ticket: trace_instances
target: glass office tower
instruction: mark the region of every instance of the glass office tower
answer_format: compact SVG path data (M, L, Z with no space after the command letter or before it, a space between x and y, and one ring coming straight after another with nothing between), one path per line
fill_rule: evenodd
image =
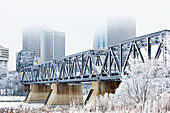
M118 43L124 40L130 39L131 38L135 38L136 36L136 25L135 20L130 17L114 17L116 18L112 18L108 20L107 25L107 46L113 45Z
M65 33L53 30L50 30L46 28L36 27L28 27L23 30L23 51L34 51L37 57L39 57L42 61L40 62L44 62L52 60L58 60L62 59L65 55Z

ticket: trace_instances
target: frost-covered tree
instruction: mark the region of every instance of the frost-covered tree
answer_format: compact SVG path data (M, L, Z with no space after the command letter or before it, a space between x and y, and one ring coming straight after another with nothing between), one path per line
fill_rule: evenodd
M7 74L7 66L5 62L0 62L0 79L1 77L2 76L4 75Z
M16 72L16 73L11 74L9 73L8 72L7 76L0 79L0 89L13 89L14 92L16 92L20 89L23 89L25 87L21 84L20 79L20 74Z
M166 66L165 67L163 63L158 63L158 61L153 60L149 60L145 62L147 63L136 62L134 65L134 61L130 62L129 75L123 75L122 80L122 81L119 87L116 91L115 96L115 102L119 105L133 105L139 103L141 103L144 107L145 102L148 100L156 100L160 98L162 94L168 93L170 90L170 67Z

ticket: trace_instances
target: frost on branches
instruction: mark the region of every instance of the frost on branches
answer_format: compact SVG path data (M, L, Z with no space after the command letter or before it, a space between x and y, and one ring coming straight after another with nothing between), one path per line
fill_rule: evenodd
M1 77L2 76L7 74L7 64L4 62L0 62L0 79Z
M158 63L158 61L150 60L146 61L145 59L146 63L131 61L129 63L129 74L127 75L123 75L122 81L117 89L115 94L106 94L103 96L96 97L96 100L86 105L85 109L90 111L111 112L121 112L125 113L134 112L134 113L138 112L142 112L146 113L150 112L155 113L168 113L170 109L170 67L166 66L165 67L163 63Z
M165 96L169 96L165 98L169 99L170 97L170 67L162 65L164 64L162 63L158 63L158 61L154 60L149 60L144 63L138 62L137 61L134 65L134 61L131 61L129 62L130 66L129 71L129 75L123 75L122 80L122 81L114 96L115 101L117 105L125 106L128 105L136 105L139 103L143 105L144 106L146 102L146 101L150 100L157 101Z
M14 92L14 94L20 90L20 89L24 89L24 86L21 84L20 79L20 74L16 72L17 73L10 74L9 72L6 77L2 77L0 80L0 90L3 89L7 90L8 89L15 91Z

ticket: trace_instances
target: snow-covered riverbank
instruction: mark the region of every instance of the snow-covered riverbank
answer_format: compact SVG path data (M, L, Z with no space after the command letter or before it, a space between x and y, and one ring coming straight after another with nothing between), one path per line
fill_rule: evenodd
M138 112L147 113L149 112L154 113L170 113L168 106L165 106L165 108L161 106L162 104L158 102L152 102L154 103L153 105L151 101L147 102L147 105L143 108L140 106L117 106L115 105L112 97L105 96L97 99L96 101L91 103L86 106L80 105L60 105L49 107L43 105L45 104L41 103L32 103L30 104L22 102L0 102L0 113L8 113L6 112L15 113L44 113L48 112L55 113L87 113L91 112L96 113L103 113L101 112L110 113L140 113ZM20 99L24 97L17 97L14 99L20 98ZM12 98L14 97L10 97L8 98Z

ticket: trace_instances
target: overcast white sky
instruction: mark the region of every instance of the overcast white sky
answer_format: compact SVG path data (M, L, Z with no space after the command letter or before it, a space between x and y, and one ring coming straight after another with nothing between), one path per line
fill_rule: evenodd
M107 18L118 16L130 16L136 19L137 36L165 29L170 29L170 0L0 0L0 45L4 46L9 48L10 52L9 66L8 67L10 70L15 69L16 52L22 50L22 28L28 26L46 26L66 33L66 55L90 49L92 49L93 45L93 37L96 27L106 22Z

